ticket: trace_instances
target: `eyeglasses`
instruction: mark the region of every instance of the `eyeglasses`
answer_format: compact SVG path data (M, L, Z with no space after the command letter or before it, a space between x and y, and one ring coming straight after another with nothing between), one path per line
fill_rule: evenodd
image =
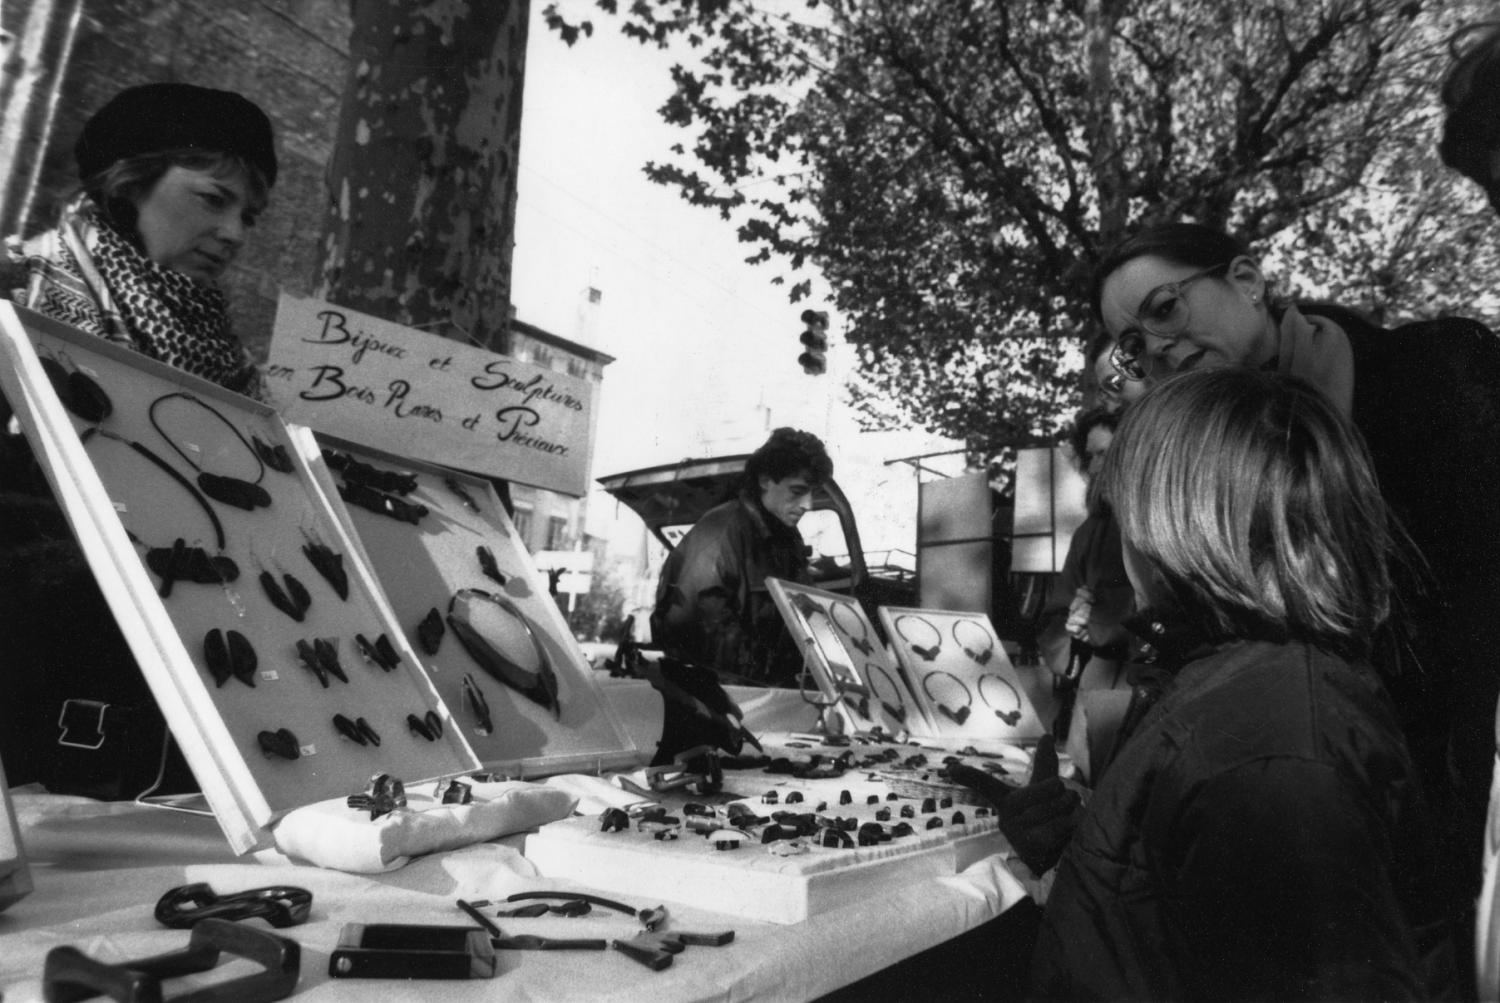
M1120 335L1110 353L1111 364L1127 379L1144 380L1147 376L1142 360L1147 351L1142 331L1163 339L1173 340L1185 330L1190 320L1190 306L1183 293L1186 287L1197 280L1227 268L1230 262L1224 262L1178 280L1157 286L1148 293L1134 318L1141 331L1128 331Z

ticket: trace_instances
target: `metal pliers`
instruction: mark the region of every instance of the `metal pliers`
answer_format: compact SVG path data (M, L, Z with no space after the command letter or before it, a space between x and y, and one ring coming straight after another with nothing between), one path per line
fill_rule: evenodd
M666 931L647 932L630 939L611 941L611 947L653 970L658 971L670 966L674 955L681 953L690 945L711 946L722 946L734 940L734 930L716 932Z
M666 920L667 912L664 906L637 909L627 904L588 893L560 891L531 891L512 894L506 898L506 902L515 902L542 899L554 899L586 902L636 917L646 931L653 932Z
M528 934L508 935L490 938L491 943L497 950L605 950L608 945L605 939L560 939Z

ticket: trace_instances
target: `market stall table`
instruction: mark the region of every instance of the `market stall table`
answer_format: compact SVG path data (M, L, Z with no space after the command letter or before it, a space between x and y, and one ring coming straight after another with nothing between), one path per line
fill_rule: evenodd
M276 931L302 945L301 975L294 999L495 998L522 1000L797 1000L842 993L846 999L928 998L937 980L956 980L992 999L992 971L1022 968L1024 950L1007 957L1003 932L1028 910L1011 908L1026 895L997 853L962 859L958 873L929 875L906 885L882 885L857 902L790 924L762 922L673 902L665 896L610 895L642 907L666 904L672 930L735 931L732 944L690 947L662 971L652 971L615 951L502 951L496 980L428 982L330 978L327 967L346 923L399 923L470 926L456 899L500 901L515 891L566 888L599 892L598 888L543 875L523 856L524 834L417 859L383 875L351 874L297 863L273 850L236 858L214 819L130 803L105 803L17 790L15 804L36 890L0 915L0 993L6 1002L41 999L43 964L50 949L67 943L107 962L135 959L182 948L188 934L162 928L152 916L157 899L170 888L203 881L222 894L278 884L305 887L315 896L307 924ZM602 679L607 698L628 726L631 742L647 756L661 728L661 697L640 679ZM754 732L813 727L817 713L795 691L731 688ZM626 938L639 931L630 918L600 910L581 918L496 919L506 933L568 938ZM750 796L777 785L780 779L755 772L729 773L725 786ZM227 975L181 979L183 988ZM184 990L167 982L168 998Z
M471 925L454 904L458 898L498 900L517 890L560 887L558 882L539 877L521 854L519 836L425 857L384 875L354 875L297 864L271 851L234 858L213 819L127 803L102 803L17 790L14 798L36 890L0 915L0 991L7 1002L41 999L42 966L48 950L67 943L104 960L133 959L177 949L186 943L186 933L161 928L152 916L155 902L166 890L189 882L206 882L222 893L275 884L299 885L314 893L310 922L279 931L302 944L302 967L295 999L361 999L442 996L449 1000L492 998L499 991L507 1000L693 1000L813 999L992 921L1026 894L996 854L956 874L880 891L867 900L790 925L759 923L667 903L673 929L736 931L733 943L720 947L690 947L665 970L656 973L616 952L502 951L499 981L398 982L330 979L327 964L345 922ZM626 937L633 934L630 919L598 910L585 918L528 920L523 932L559 937Z

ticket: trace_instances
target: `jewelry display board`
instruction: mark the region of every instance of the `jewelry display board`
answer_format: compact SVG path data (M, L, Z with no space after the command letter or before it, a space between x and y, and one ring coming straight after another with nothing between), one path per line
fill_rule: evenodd
M482 478L395 456L330 436L316 435L324 457L322 486L359 540L393 611L432 681L487 770L514 776L636 766L642 758L606 700L584 655L491 484Z
M925 734L948 739L1036 740L1045 730L989 620L985 613L881 606L878 613L906 678L911 681L915 700L933 729Z
M317 451L303 448L271 408L114 344L0 302L0 387L13 407L151 690L231 845L240 853L269 842L268 825L287 810L362 790L372 774L385 772L414 782L474 771L479 764L395 621L390 618L368 566L316 483Z
M804 654L805 662L818 688L821 703L836 710L850 731L857 733L880 729L890 736L923 727L921 705L914 700L912 690L857 601L851 597L768 576L767 584L783 620Z

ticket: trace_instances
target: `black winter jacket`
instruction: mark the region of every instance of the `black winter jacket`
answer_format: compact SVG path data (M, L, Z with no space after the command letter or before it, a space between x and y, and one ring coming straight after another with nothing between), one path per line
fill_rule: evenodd
M1341 307L1303 306L1303 313L1325 315L1348 332L1354 359L1353 421L1367 442L1384 497L1425 560L1427 575L1398 572L1402 606L1397 615L1411 626L1407 644L1377 650L1373 657L1391 689L1434 810L1458 824L1452 854L1471 892L1477 892L1477 866L1495 751L1494 723L1500 688L1500 433L1500 339L1477 321L1449 317L1382 330ZM1425 591L1412 587L1413 579L1426 577Z
M659 579L656 604L651 620L654 642L675 658L772 685L791 685L802 666L802 659L785 628L764 582L767 576L800 582L809 581L804 543L798 531L771 518L757 500L741 497L723 503L705 513L667 557Z
M1046 908L1034 964L1034 986L1044 997L1064 999L1426 999L1449 991L1453 973L1447 899L1432 879L1431 823L1390 700L1372 670L1304 644L1241 641L1203 650L1180 670L1105 774L1061 863Z

